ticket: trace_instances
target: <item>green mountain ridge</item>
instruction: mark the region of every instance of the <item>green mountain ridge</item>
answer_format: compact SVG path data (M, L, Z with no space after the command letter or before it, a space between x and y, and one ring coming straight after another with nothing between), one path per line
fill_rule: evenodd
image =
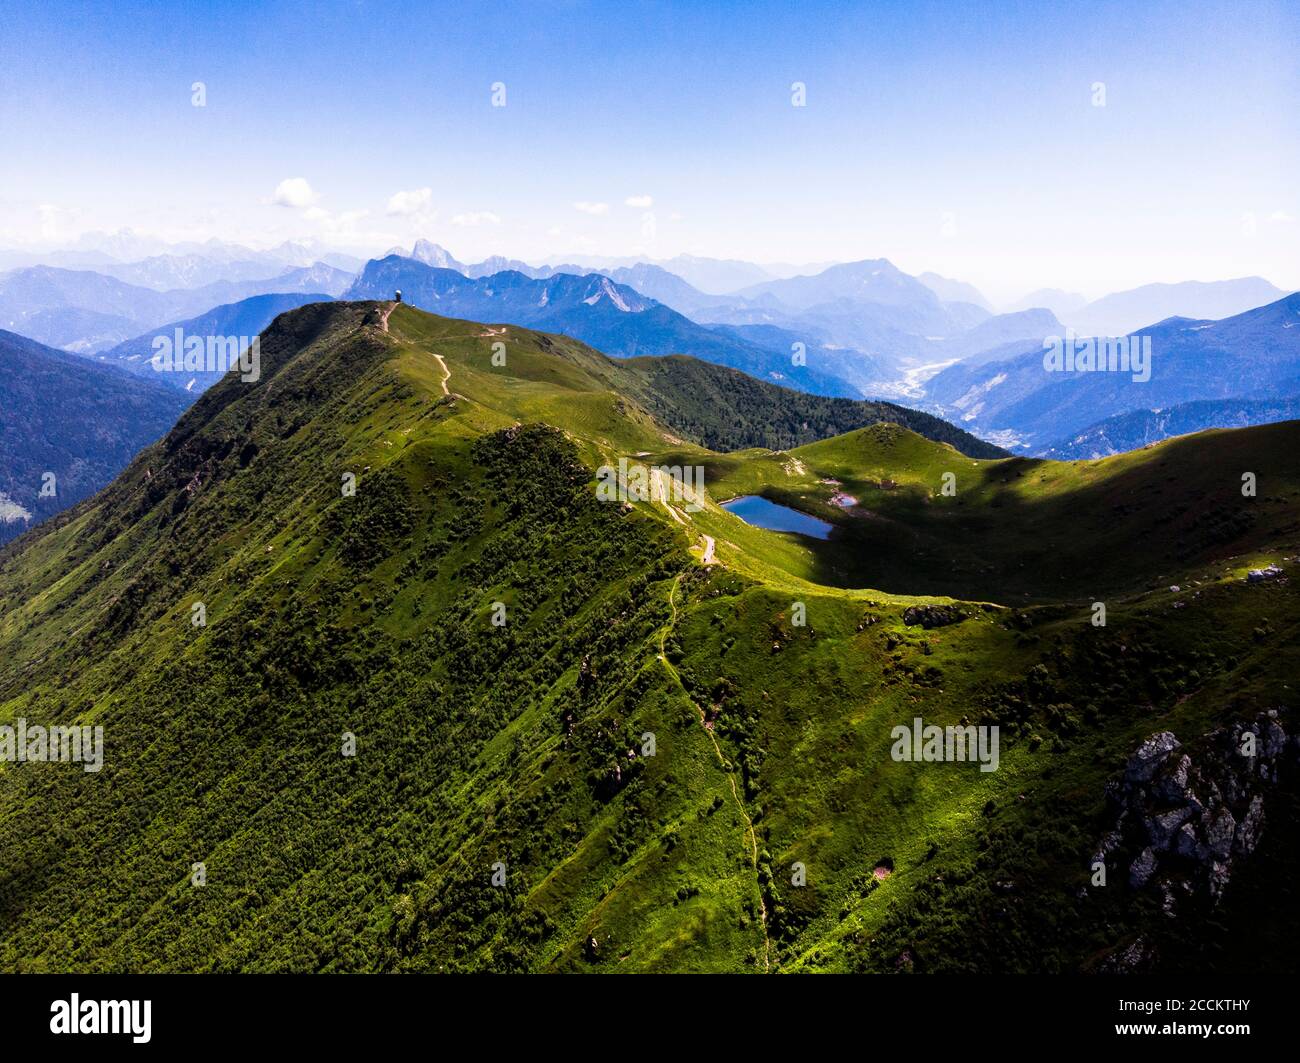
M104 766L0 763L0 970L592 971L1079 970L1147 935L1171 958L1208 925L1214 965L1241 963L1229 925L1161 920L1157 901L1116 885L1078 898L1105 815L1104 785L1154 729L1186 737L1288 703L1300 610L1288 578L1248 584L1246 570L1293 556L1300 533L1296 424L1213 433L1094 463L972 457L899 423L847 424L871 405L785 407L760 421L762 390L709 416L716 379L675 358L615 361L563 337L454 320L384 303L313 304L279 316L263 336L261 381L221 380L107 488L0 553L0 720L103 726ZM939 725L998 723L1004 736L999 770L892 760L891 730L920 716ZM700 509L675 501L599 502L595 469L622 460L705 467ZM762 493L831 519L839 530L823 545L745 525L716 502L737 493ZM1219 920L1265 884L1287 883L1287 819L1278 815L1253 863L1236 875ZM1075 533L1110 537L1066 552L1058 569L1016 562L1035 535L1066 535L1080 498L1097 510ZM1093 627L1083 565L1098 554L1109 623ZM1271 953L1249 955L1257 970L1290 965L1283 893ZM996 548L986 562L1015 576L1002 591L966 558ZM897 529L912 526L927 550L964 549L951 572ZM737 437L729 416L753 417L743 451L717 453ZM1258 475L1258 498L1240 495L1242 464ZM857 507L834 506L835 489L857 494ZM842 422L848 434L804 440ZM879 585L926 587L921 597Z

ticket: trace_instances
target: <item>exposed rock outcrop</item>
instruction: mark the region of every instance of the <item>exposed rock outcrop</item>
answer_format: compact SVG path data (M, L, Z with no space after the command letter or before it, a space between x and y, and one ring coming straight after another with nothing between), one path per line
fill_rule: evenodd
M925 630L957 623L966 619L966 613L956 606L935 605L910 606L903 612L903 623L908 626L921 625Z
M1142 742L1128 761L1120 779L1107 784L1107 799L1114 820L1100 841L1092 862L1102 862L1110 873L1126 866L1128 887L1134 890L1159 890L1165 915L1176 917L1180 900L1202 890L1216 904L1229 882L1237 861L1253 853L1263 833L1267 794L1278 781L1279 773L1296 760L1300 739L1285 732L1277 710L1269 710L1254 721L1218 728L1196 743L1194 755L1186 750L1171 731L1156 733Z

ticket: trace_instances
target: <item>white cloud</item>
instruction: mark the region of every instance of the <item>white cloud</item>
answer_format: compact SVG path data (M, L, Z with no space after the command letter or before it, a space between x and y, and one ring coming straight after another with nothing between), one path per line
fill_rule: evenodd
M603 215L607 213L609 209L609 204L601 202L577 201L573 205L575 209L581 212L593 215Z
M307 180L301 177L285 178L277 185L273 197L273 202L277 205L292 208L303 208L311 206L318 198Z
M638 195L627 197L624 202L626 206L641 209L647 209L653 206L653 197L649 195Z
M1270 222L1281 223L1290 223L1295 221L1295 217L1284 211L1280 210L1272 213L1269 218Z
M432 203L432 191L430 187L400 191L392 195L388 200L387 215L409 216L422 215L429 213Z
M477 211L454 215L451 220L452 224L460 226L473 227L485 224L498 225L501 221L500 217L491 211Z

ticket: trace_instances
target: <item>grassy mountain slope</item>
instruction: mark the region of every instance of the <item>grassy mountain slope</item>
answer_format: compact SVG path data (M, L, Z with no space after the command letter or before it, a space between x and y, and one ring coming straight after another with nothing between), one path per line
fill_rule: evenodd
M280 316L263 338L263 380L220 382L111 486L0 557L0 721L84 721L105 727L105 767L93 775L64 764L0 764L0 969L250 970L1072 970L1148 931L1151 906L1122 887L1076 901L1103 811L1103 784L1157 725L1193 737L1212 723L1288 702L1300 614L1290 582L1243 583L1241 569L1296 546L1294 471L1252 431L1216 434L1195 454L1173 444L1143 482L1191 499L1213 479L1195 466L1258 459L1263 515L1237 535L1189 555L1183 610L1143 587L1113 596L1109 627L1092 628L1086 608L1060 600L1031 609L964 601L961 622L927 630L906 613L927 599L825 583L806 541L746 526L715 504L732 489L773 491L829 470L862 492L884 472L913 505L941 466L980 470L967 504L980 509L1024 489L997 476L1029 463L982 462L889 424L788 451L719 455L684 441L635 397L606 386L604 373L637 371L557 337L433 317L404 306L348 303L311 306ZM707 462L709 495L699 513L661 503L609 504L595 500L593 467L637 455ZM918 715L936 723L998 721L1004 732L1001 769L894 762L889 729ZM1127 465L1047 468L1053 498L1124 481ZM1114 549L1135 546L1150 523L1119 512ZM1251 883L1285 881L1286 860L1263 850ZM1278 943L1251 961L1264 969L1292 962ZM722 564L700 565L707 535ZM506 342L506 365L492 364L493 342ZM206 604L206 627L192 626L194 603ZM1132 572L1159 559L1145 546Z
M755 934L720 925L701 941L710 913L756 904L757 885L740 860L742 825L703 729L689 727L651 648L670 614L666 591L688 562L665 525L594 501L572 443L553 430L511 426L541 395L541 351L495 408L441 395L439 363L361 321L375 310L311 306L281 318L263 341L268 374L245 394L230 380L207 393L162 444L143 453L114 486L4 565L5 718L90 713L108 732L108 763L97 777L49 766L0 770L5 968L58 966L206 968L516 966L532 958L528 943L559 935L581 946L581 921L600 905L616 911L632 941L663 941L636 966L725 966ZM675 754L637 764L625 758L649 729ZM574 423L621 426L610 400L593 398ZM457 389L495 391L500 381L451 361ZM477 892L495 860L507 862L511 890ZM523 888L551 897L545 919L519 905ZM82 847L57 844L57 834L108 824ZM695 905L660 910L683 882L694 886ZM626 430L633 444L661 438L648 417ZM210 866L204 893L186 884L194 860ZM360 477L355 499L340 496L340 476L350 469ZM358 758L338 755L344 730L358 734ZM207 603L207 627L190 627L192 602ZM506 628L489 624L495 598L510 610ZM644 836L672 832L675 856Z
M969 456L988 458L1003 456L1003 451L931 415L889 403L822 397L778 387L731 369L680 356L631 359L624 363L627 373L615 381L621 390L639 399L669 425L710 449L725 451L752 446L783 449L835 435L881 420L899 424L937 442L947 443Z

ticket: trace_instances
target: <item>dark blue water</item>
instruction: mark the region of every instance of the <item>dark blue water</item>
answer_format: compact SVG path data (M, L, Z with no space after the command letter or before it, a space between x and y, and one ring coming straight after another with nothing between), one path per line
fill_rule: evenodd
M769 530L796 533L823 540L828 539L833 526L826 522L786 506L780 505L760 496L741 496L720 505L747 523Z

